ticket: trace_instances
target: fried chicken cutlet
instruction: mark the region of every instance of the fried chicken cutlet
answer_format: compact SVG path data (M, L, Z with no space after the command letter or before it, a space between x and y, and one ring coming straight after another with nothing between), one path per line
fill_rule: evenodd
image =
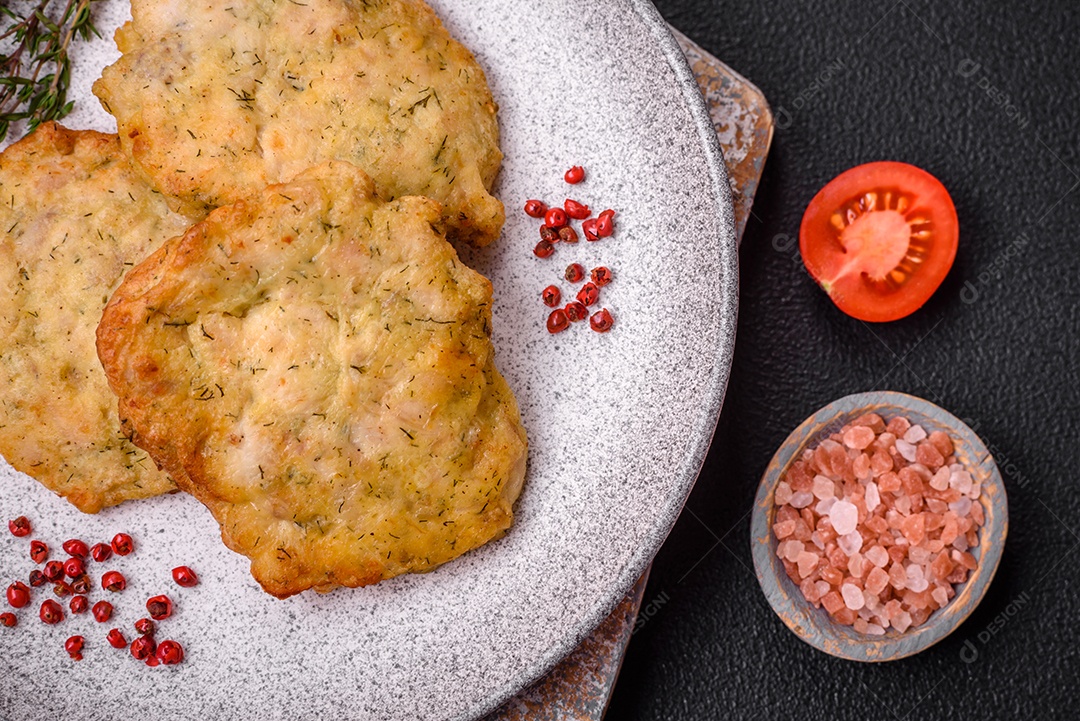
M441 203L450 236L485 246L498 236L504 220L504 206L489 194L501 161L495 105L483 71L467 49L451 37L433 11L422 0L308 0L304 2L196 0L132 0L132 19L115 34L122 57L105 70L93 89L107 111L117 118L122 143L154 185L190 211L201 212L242 199L271 183L287 181L303 170L327 160L347 160L368 172L383 199L422 194Z
M98 351L113 390L120 396L120 415L136 441L217 517L226 545L251 558L251 572L267 592L282 598L305 590L367 585L402 573L427 571L503 534L513 519L512 506L522 487L528 445L513 395L495 367L490 336L492 289L489 281L460 262L454 249L438 231L440 207L427 198L405 197L387 203L375 197L373 183L354 165L333 161L213 213L131 271L106 308L98 332Z
M169 210L166 203L131 166L115 135L71 130L47 122L0 154L0 330L0 355L0 452L16 469L30 475L86 513L94 513L109 505L175 490L173 482L122 433L116 412L116 398L109 389L95 351L95 329L107 300L127 270L169 238L183 232L192 221Z

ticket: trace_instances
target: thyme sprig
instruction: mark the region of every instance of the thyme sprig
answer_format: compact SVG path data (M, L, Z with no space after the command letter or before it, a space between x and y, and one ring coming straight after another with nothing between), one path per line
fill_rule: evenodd
M71 112L74 102L67 100L71 69L68 51L75 36L87 41L92 34L100 36L91 19L91 4L98 0L61 0L62 11L58 16L47 13L55 0L35 0L23 15L10 7L7 1L0 5L0 71L0 142L5 139L12 123L26 121L29 132L43 122L61 119Z

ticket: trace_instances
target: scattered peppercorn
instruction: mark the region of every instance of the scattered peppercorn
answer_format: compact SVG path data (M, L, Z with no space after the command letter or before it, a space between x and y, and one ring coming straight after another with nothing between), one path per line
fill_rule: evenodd
M112 555L112 549L109 544L99 543L93 546L91 553L93 560L97 562L103 562L109 559Z
M571 218L581 220L588 218L592 214L588 206L572 199L566 199L564 202L564 207L566 214Z
M545 305L553 308L558 306L560 304L561 296L561 292L557 286L550 285L542 290L542 299Z
M532 199L526 201L524 208L526 214L534 218L543 218L548 208L546 204L539 200Z
M39 616L42 622L51 625L56 624L62 621L64 616L62 607L55 601L51 599L47 599L40 607Z
M607 309L603 309L593 314L590 319L590 325L593 330L600 333L604 333L610 330L613 325L613 319L610 313Z
M122 574L116 571L109 571L104 574L101 580L102 588L111 592L118 592L123 591L126 587L126 580Z
M31 532L31 525L26 516L20 516L8 522L8 527L11 534L16 537L27 537Z
M118 533L112 540L111 545L113 552L121 556L125 556L131 553L134 549L133 540L130 535L123 533Z
M562 309L555 309L549 316L546 324L548 332L553 334L561 332L569 328L570 322L566 312Z
M83 614L89 609L89 605L87 597L83 595L76 595L71 600L69 604L69 608L74 615Z
M17 609L24 607L30 603L30 589L22 582L16 581L7 588L6 595L7 601L10 606Z
M165 595L159 595L150 598L146 603L147 610L153 620L162 620L171 616L173 608L172 601Z
M198 578L195 572L189 566L180 566L172 569L172 575L175 582L182 587L192 587L198 584Z
M70 539L62 544L63 550L71 556L77 558L84 559L89 554L89 550L87 546L83 541L76 539Z
M8 612L0 614L0 625L11 628L17 626L17 618L14 613Z
M585 170L580 166L573 166L564 173L564 180L570 184L577 184L583 181L585 177Z
M97 622L104 623L110 620L112 616L113 610L112 604L107 601L98 601L92 608L92 614Z
M49 549L46 543L38 540L31 541L29 554L31 559L36 563L42 563L46 561L49 555Z
M127 647L127 642L122 632L118 628L114 628L109 631L106 638L108 642L113 648L122 649Z
M70 636L65 643L65 649L73 660L80 661L83 659L82 652L85 642L84 636Z

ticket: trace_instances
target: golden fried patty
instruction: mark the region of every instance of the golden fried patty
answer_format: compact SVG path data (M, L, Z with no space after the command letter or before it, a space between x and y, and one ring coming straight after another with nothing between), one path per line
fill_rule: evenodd
M353 165L337 162L310 169L288 184L271 186L249 200L219 209L130 272L106 308L98 332L98 352L136 441L215 514L227 545L252 559L252 573L268 592L283 598L307 589L365 585L403 573L428 570L502 534L509 527L525 471L526 441L512 394L494 366L490 331L492 284L460 262L454 249L433 227L440 217L436 202L407 196L388 203L375 199L371 181Z
M115 34L122 57L105 71L93 88L107 111L116 116L125 148L159 189L199 212L231 203L326 160L347 160L371 174L383 199L421 194L441 202L451 235L482 245L497 238L504 220L503 205L488 193L501 163L495 105L482 70L468 50L450 36L432 10L420 0L251 0L243 3L220 0L132 0L132 20Z
M170 212L160 194L154 193L127 161L116 136L89 131L72 131L48 122L0 156L0 339L0 451L16 469L29 474L85 512L94 513L107 506L176 489L145 454L123 436L116 414L116 399L110 391L95 352L94 331L107 300L126 270L170 237L182 232L191 221Z

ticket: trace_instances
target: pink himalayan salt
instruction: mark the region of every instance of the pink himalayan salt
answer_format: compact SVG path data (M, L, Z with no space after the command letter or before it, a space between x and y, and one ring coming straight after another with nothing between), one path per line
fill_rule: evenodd
M823 500L835 497L835 485L832 479L819 474L813 478L812 494L818 499Z
M834 614L844 607L845 603L842 596L834 589L826 594L821 599L822 605L830 614Z
M778 539L785 539L793 533L795 524L795 521L786 521L773 524L773 530Z
M843 444L850 449L862 450L868 447L875 439L876 435L872 429L864 426L853 426L843 433Z
M796 561L800 578L805 578L811 574L816 568L820 559L818 555L808 551L804 551L797 556Z
M840 536L845 535L850 533L856 529L858 522L858 510L855 505L847 501L839 501L833 505L830 511L830 517L833 527Z
M875 566L866 577L865 590L878 597L889 583L889 574L885 572L882 568Z
M879 545L874 545L866 551L864 555L866 559L870 561L875 566L882 568L889 562L889 557L887 552L883 546Z
M911 444L916 444L928 437L924 428L920 425L911 425L903 435L903 440Z
M782 481L778 484L774 494L774 501L777 506L782 506L789 503L793 494L792 489L788 483Z
M841 593L846 607L856 612L864 606L864 600L862 590L850 583L845 583L841 588Z
M912 617L908 612L904 611L899 613L894 617L890 617L890 622L893 628L902 633L908 629L912 624Z
M977 564L967 549L978 544L977 529L986 521L979 498L982 490L964 467L956 462L952 441L942 432L929 433L901 418L885 421L871 414L839 430L814 449L805 449L784 475L787 488L777 485L774 529L785 570L812 604L825 607L834 622L871 630L918 626L956 594L952 584L964 582ZM860 590L862 606L852 609L841 590L850 587ZM855 511L854 527L850 522L851 505Z

